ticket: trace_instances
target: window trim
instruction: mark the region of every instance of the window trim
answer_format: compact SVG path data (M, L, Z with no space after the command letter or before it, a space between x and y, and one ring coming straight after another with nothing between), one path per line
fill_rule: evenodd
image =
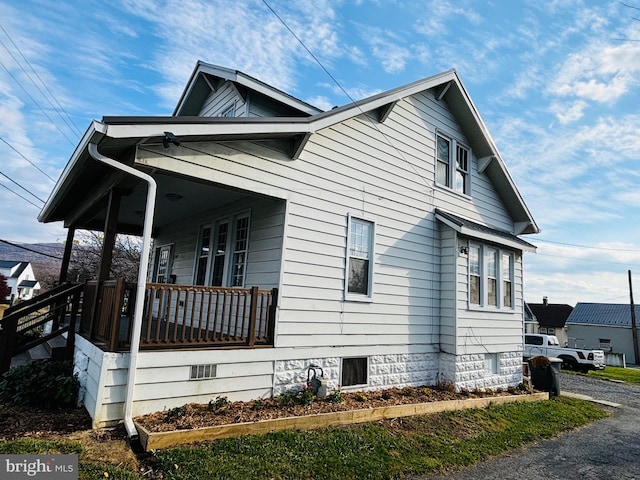
M438 130L436 130L434 159L435 157L435 175L434 182L436 186L442 187L464 196L471 197L471 176L472 150L465 143L460 141L455 137ZM446 183L438 182L438 163L445 163L439 158L438 151L438 145L439 137L449 143L449 155L447 167ZM459 153L460 149L466 152L466 170L459 167L458 163ZM458 190L457 185L457 177L459 173L463 173L462 191Z
M468 241L467 270L467 308L472 311L473 309L511 312L515 311L515 253L509 250L504 249L494 245L481 243L472 241ZM471 298L471 282L472 278L471 267L471 251L478 248L480 261L480 303L472 303ZM510 265L507 266L511 287L511 306L505 305L504 298L505 269L504 260L505 255L510 259ZM496 295L496 305L489 304L489 278L495 280ZM488 264L489 264L488 257L492 251L495 256L496 268L495 277L489 277Z
M206 273L205 285L210 286L216 286L224 288L245 288L251 232L251 210L247 209L231 215L222 216L212 221L201 224L199 230L199 234L194 259L194 281L197 273L201 239L203 230L208 227L211 227L210 242L210 250L207 264ZM242 274L242 285L233 285L234 275L233 270L234 268L233 261L236 251L237 229L238 221L247 218L246 247L244 251L244 266ZM220 225L227 224L224 258L222 269L222 285L213 285L214 266L216 258L223 254L218 254L217 244Z
M373 301L374 273L376 224L374 220L361 216L348 214L347 221L347 230L345 252L344 287L344 301L369 302ZM369 262L368 277L367 294L362 294L349 292L349 271L350 265L349 261L351 257L350 252L350 245L352 230L354 222L359 222L370 224L369 253Z
M369 374L370 360L368 356L350 356L341 358L340 365L340 380L341 384L340 387L343 389L356 389L369 386L370 376ZM358 384L344 385L344 361L347 360L362 360L362 359L366 360L365 372L366 379L365 383Z

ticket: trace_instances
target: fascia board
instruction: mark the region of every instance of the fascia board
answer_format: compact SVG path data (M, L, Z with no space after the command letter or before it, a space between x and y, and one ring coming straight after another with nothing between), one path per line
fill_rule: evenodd
M65 167L41 211L38 217L38 221L45 223L54 206L54 200L58 195L60 191L66 183L76 166L80 161L90 142L96 141L104 136L106 132L106 125L100 122L94 120L87 129L81 140L76 147L69 161Z
M113 138L137 138L164 137L164 131L169 131L178 137L217 135L242 135L284 133L299 134L313 133L310 124L306 122L258 122L244 123L234 122L210 124L187 124L158 122L158 123L107 125L106 136Z

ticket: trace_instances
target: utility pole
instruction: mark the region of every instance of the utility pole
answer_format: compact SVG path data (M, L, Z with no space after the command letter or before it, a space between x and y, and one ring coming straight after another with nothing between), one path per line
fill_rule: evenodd
M640 356L638 343L636 322L634 301L633 298L633 294L632 281L631 270L628 270L628 274L630 295L631 321L632 336L633 342L635 361L636 366L640 363Z

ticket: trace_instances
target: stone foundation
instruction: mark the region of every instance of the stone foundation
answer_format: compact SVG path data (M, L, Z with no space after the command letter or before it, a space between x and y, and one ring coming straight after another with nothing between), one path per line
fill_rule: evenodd
M360 390L379 390L387 388L410 386L433 385L437 383L438 367L438 354L390 354L368 356L368 385ZM303 360L275 361L274 396L280 395L288 390L298 390L306 384L309 365L316 365L322 369L330 390L340 388L340 375L341 357L331 357L327 358L315 358Z
M522 352L506 352L498 354L497 373L492 374L485 371L485 354L464 355L456 356L443 354L440 360L440 370L444 381L450 381L454 383L457 389L487 389L506 388L510 386L517 386L522 380Z

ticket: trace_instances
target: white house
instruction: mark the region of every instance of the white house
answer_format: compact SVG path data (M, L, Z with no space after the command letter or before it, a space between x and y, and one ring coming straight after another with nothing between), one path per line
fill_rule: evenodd
M137 314L132 313L133 291L102 273L98 298L94 284L85 295L81 332L76 341L76 368L83 382L84 402L97 427L133 416L225 395L236 401L275 395L302 385L312 364L321 367L332 388L361 390L452 382L459 388L507 387L521 382L523 319L523 253L535 248L518 236L539 231L484 124L456 72L452 70L325 112L240 72L198 62L172 117L107 117L92 123L77 147L39 218L41 222L64 221L72 239L75 228L100 229L107 239L117 231L153 237L151 261ZM109 309L104 298L121 298L129 299ZM91 298L103 299L92 317Z
M35 291L38 291L41 287L39 283L36 279L31 264L28 262L20 261L0 260L0 274L6 278L8 287L10 288L10 295L3 300L7 301L13 304L13 302L31 299L34 295Z

